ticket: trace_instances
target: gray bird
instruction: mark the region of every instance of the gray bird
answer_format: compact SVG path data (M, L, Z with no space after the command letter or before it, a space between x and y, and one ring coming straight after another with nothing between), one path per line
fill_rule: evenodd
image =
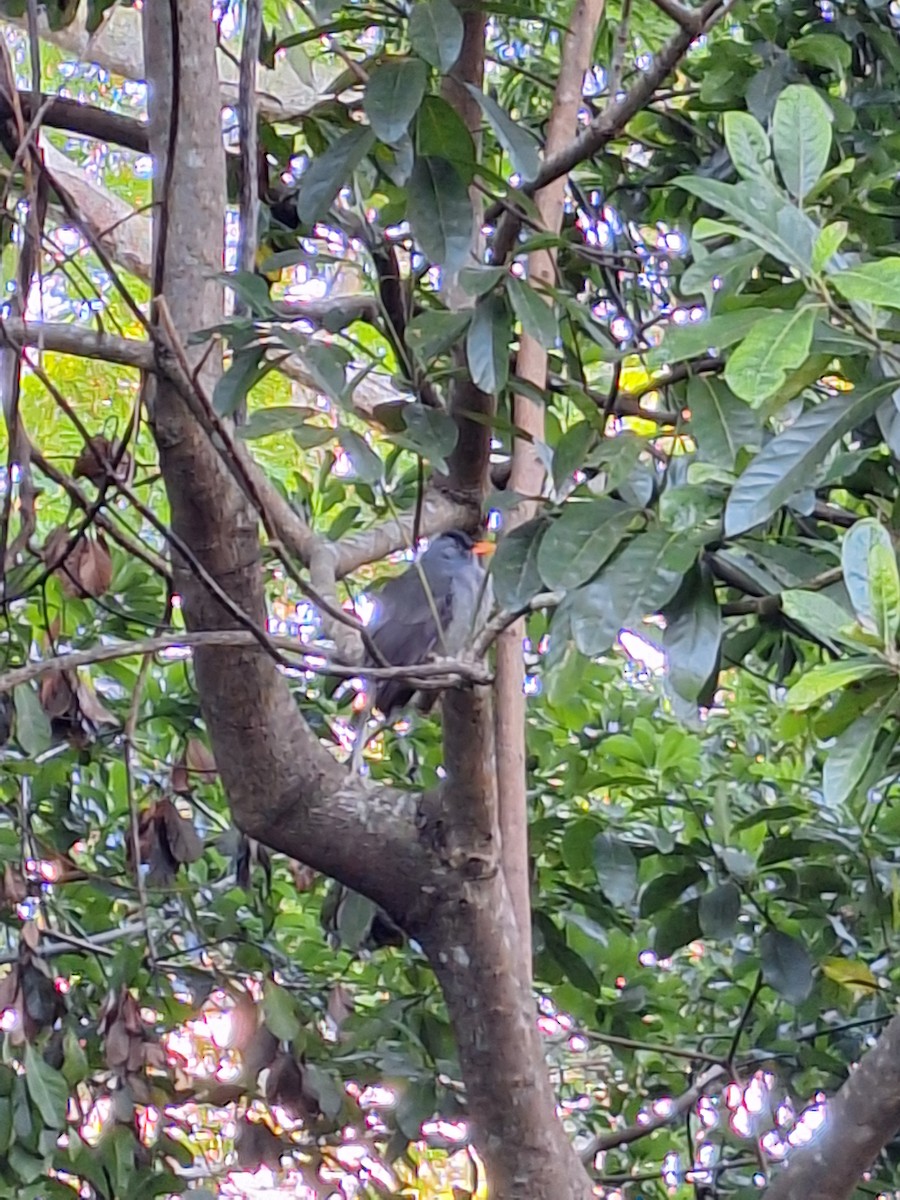
M466 532L452 531L436 538L419 560L401 575L386 582L377 595L376 617L368 629L372 642L388 665L404 666L422 663L433 653L452 656L462 649L475 628L484 618L491 603L486 574L476 556L490 549L485 543L476 544ZM403 678L381 680L374 690L374 705L387 717L407 705L417 689ZM367 666L378 665L370 655Z

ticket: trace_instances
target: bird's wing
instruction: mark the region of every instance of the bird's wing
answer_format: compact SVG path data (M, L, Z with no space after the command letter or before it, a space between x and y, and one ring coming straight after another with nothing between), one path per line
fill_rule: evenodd
M380 612L368 630L373 643L388 665L407 666L423 662L440 644L436 613L442 629L446 629L450 620L450 595L434 595L430 601L417 573L408 573L387 582L379 593ZM375 689L375 703L385 716L406 705L416 690L402 679L386 679L378 682ZM370 656L368 665L376 665Z
M423 661L439 644L438 628L435 621L436 613L442 630L448 628L451 616L451 602L449 594L433 596L430 601L418 577L405 575L388 581L379 593L380 611L369 630L373 642L389 665L408 665Z

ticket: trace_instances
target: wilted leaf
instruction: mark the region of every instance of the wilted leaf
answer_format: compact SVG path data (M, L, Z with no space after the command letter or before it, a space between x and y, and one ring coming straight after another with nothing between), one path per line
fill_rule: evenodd
M110 477L120 481L128 478L132 461L130 453L121 450L121 441L109 439L103 435L96 435L90 439L76 459L73 468L73 479L86 478L99 487Z

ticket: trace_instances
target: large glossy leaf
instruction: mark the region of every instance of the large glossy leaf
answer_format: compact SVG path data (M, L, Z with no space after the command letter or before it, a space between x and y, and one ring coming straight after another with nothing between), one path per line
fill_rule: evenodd
M798 939L774 929L769 929L762 935L760 946L763 980L792 1004L801 1004L812 992L814 964L805 946Z
M786 616L790 617L806 627L813 635L839 645L844 644L858 649L860 645L860 632L851 613L823 593L790 588L781 594L781 607Z
M212 401L215 411L222 416L232 416L245 401L249 392L272 368L272 364L266 361L264 351L256 344L244 350L237 351L227 369L217 380L213 392Z
M338 193L350 180L352 174L375 144L375 133L371 128L359 127L344 134L325 151L314 158L302 176L296 199L297 211L302 224L311 225L324 218Z
M700 927L704 936L719 939L728 937L732 934L737 924L741 909L741 893L736 884L729 881L705 893L700 897L698 913Z
M537 563L538 548L546 526L544 521L536 519L514 529L501 538L491 566L494 594L501 605L512 610L520 609L544 588Z
M723 314L700 321L668 326L663 341L659 347L650 352L648 359L651 369L702 356L713 350L722 350L742 340L757 322L769 316L771 310L763 308L751 308Z
M44 1061L31 1044L26 1044L24 1059L26 1085L30 1096L46 1126L52 1129L61 1129L65 1126L69 1089L63 1075Z
M601 833L594 840L594 862L601 890L610 902L618 907L632 903L637 891L637 861L629 846L619 838L609 833Z
M900 308L900 257L889 257L875 261L861 264L844 269L829 277L829 281L847 300L864 302L881 307L895 309Z
M786 88L779 97L773 115L772 140L775 157L783 181L795 199L802 200L819 179L826 167L832 143L831 109L815 89L807 85L795 84Z
M885 674L888 670L887 665L882 662L861 658L853 660L823 664L808 670L803 676L789 691L787 697L787 705L800 709L809 707L825 697L863 679Z
M733 469L739 453L743 448L758 449L762 441L762 431L758 418L747 404L735 396L723 381L712 376L695 376L688 382L687 401L691 415L690 426L692 434L696 440L699 459Z
M425 362L448 350L458 342L467 328L472 316L470 311L456 312L432 311L418 314L411 320L406 330L406 342L420 360Z
M763 127L750 113L739 111L732 111L725 114L723 121L726 146L732 161L739 175L745 178L759 178L771 173L769 139Z
M256 410L251 414L246 424L236 429L236 435L245 440L252 440L278 433L289 432L305 424L307 419L316 413L315 409L305 406L285 405L287 406L273 406Z
M703 697L718 669L723 633L723 622L711 572L700 564L689 573L665 614L666 624L663 639L669 684L675 693L686 701L695 703Z
M537 564L544 583L550 590L568 590L583 584L595 574L618 546L635 515L634 510L612 498L588 501L570 501L564 505L559 516L550 523L542 539L538 553Z
M495 132L498 140L509 156L513 168L527 184L536 178L540 168L539 145L528 129L514 119L490 96L471 84L466 84L468 91L478 103Z
M817 311L817 306L807 305L786 313L776 312L755 324L751 331L730 355L725 372L725 380L735 394L755 407L776 393L783 385L790 371L800 366L809 355Z
M886 528L874 518L867 518L856 523L844 536L842 547L842 566L846 586L860 623L878 635L887 650L895 646L900 628L900 578L893 541Z
M833 397L802 414L794 423L765 446L739 478L728 499L725 514L725 534L734 537L766 521L798 491L809 483L812 473L837 441L856 426L869 418L894 385L890 383L882 383L863 391Z
M23 684L13 690L13 697L16 719L15 724L16 738L23 750L29 757L33 758L47 750L51 744L51 729L50 722L42 707L37 693L30 684Z
M438 157L429 156L417 158L408 186L408 217L415 236L429 260L452 272L463 266L469 256L474 226L474 216L466 186L456 168L448 160Z
M535 340L546 349L553 349L559 337L559 328L552 304L547 302L532 286L510 275L507 280L507 290L513 310L522 327L524 333Z
M652 529L635 537L601 572L597 579L571 593L567 609L575 642L581 652L592 657L608 650L622 627L631 623L638 623L647 615L656 612L672 598L696 557L697 547L684 534Z
M428 76L427 66L417 58L387 60L373 70L366 85L363 107L372 128L381 141L391 144L397 143L406 132L423 99Z
M464 30L463 21L452 0L417 0L410 13L408 30L412 47L424 60L445 74L456 64L462 44Z
M746 237L768 253L803 272L810 271L813 247L819 229L807 215L788 202L767 181L743 180L736 184L728 184L713 179L688 176L678 178L675 183L697 197L719 208L734 220L734 236Z
M501 295L491 294L478 301L467 332L466 343L467 362L473 383L484 393L495 394L503 390L508 379L511 325L509 311Z
M403 407L402 416L405 426L405 433L393 435L392 440L413 450L429 461L439 470L446 471L446 456L452 452L458 440L458 427L448 414L415 403Z
M860 716L838 737L833 745L828 749L823 771L823 793L825 802L829 807L836 808L847 802L867 771L873 757L877 738L885 724L889 710L896 702L891 698Z
M414 123L414 135L417 155L422 156L437 156L453 164L464 180L468 181L474 169L476 156L474 141L471 134L454 108L439 96L427 95L422 102Z

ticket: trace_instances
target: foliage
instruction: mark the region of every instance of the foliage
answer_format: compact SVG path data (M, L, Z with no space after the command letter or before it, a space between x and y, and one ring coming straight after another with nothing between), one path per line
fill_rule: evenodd
M451 0L420 0L408 14L391 4L267 4L263 57L332 86L296 119L262 127L268 174L260 273L228 276L245 309L220 327L233 356L214 398L221 415L251 404L241 436L310 525L337 541L416 503L420 470L445 471L458 431L439 404L462 369L498 402L493 431L498 459L512 447L515 347L525 333L551 350L544 456L552 489L537 518L502 540L492 568L497 602L511 609L555 593L529 620L531 846L535 867L536 980L567 1122L577 1140L633 1124L663 1097L679 1096L710 1063L744 1083L765 1069L776 1109L749 1127L774 1160L813 1097L834 1091L892 1011L896 984L900 580L896 561L900 262L896 247L899 50L888 6L747 0L688 53L675 75L601 152L574 170L560 239L524 229L509 265L489 253L511 203L533 212L518 186L534 182L567 13L491 4L479 147L441 85L460 53L461 21ZM0 981L7 1041L0 1076L1 1194L68 1196L67 1172L108 1200L179 1192L201 1162L275 1167L290 1152L296 1186L333 1164L349 1123L398 1188L423 1167L422 1122L465 1115L451 1028L426 962L370 905L236 835L207 745L188 658L178 654L112 661L18 685L5 701L0 850L7 973ZM6 576L5 664L181 627L171 583L111 541L107 577L47 555L51 531L85 520L50 483L37 502L38 533ZM607 1151L596 1172L607 1181L637 1173L647 1197L693 1194L692 1164L703 1164L708 1196L756 1196L759 1168L732 1103L716 1097L692 1122ZM47 355L42 365L92 436L121 437L133 414L138 381L118 369ZM150 437L138 435L135 474L104 509L162 555L167 508ZM418 717L403 737L388 733L368 766L373 777L426 789L437 780L442 756L436 722ZM71 475L84 441L33 374L24 373L21 408L36 446ZM292 678L297 701L322 739L347 745L350 692L308 671ZM315 617L271 555L271 632L315 637ZM627 88L671 32L659 11L638 3L628 29ZM663 646L665 677L623 661L616 639L624 626ZM560 251L554 287L533 288L523 267L528 250L553 243ZM133 317L85 249L107 320L134 334ZM472 261L473 195L487 194L488 254ZM598 60L610 63L623 14L611 6L598 37ZM896 1147L887 1147L872 1184L897 1186ZM608 75L599 67L585 102L590 115L607 101ZM104 177L132 202L144 202L145 184ZM500 514L514 502L499 471L490 506ZM308 306L314 341L295 318L324 290L334 304ZM236 1136L209 1135L230 1105ZM368 1086L393 1090L397 1105L374 1104ZM454 1146L445 1127L430 1126L431 1147ZM73 6L49 4L51 26L66 23ZM278 371L301 362L303 394ZM476 1186L469 1166L453 1161L461 1189ZM445 276L455 274L464 302L449 301ZM450 1195L442 1157L433 1194Z

